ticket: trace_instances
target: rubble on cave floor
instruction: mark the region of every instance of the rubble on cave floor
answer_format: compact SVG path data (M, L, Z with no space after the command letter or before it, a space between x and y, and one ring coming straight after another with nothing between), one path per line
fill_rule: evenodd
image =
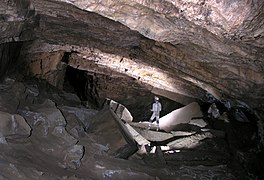
M174 130L166 131L162 130L156 131L155 125L148 131L148 122L132 122L130 114L123 106L119 106L112 110L108 104L100 111L84 107L76 95L62 91L50 86L44 82L32 81L22 83L7 77L0 85L0 144L1 148L0 155L0 179L184 179L201 179L205 178L218 179L236 179L239 172L240 177L244 177L243 169L235 162L226 139L227 135L225 129L220 130L212 129L204 119L193 119L175 125ZM118 112L118 107L123 110ZM125 118L129 119L126 123Z

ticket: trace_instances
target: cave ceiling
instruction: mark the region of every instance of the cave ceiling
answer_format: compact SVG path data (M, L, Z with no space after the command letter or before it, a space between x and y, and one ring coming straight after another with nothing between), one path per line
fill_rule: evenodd
M8 0L2 0L0 7L0 43L24 42L21 52L21 57L34 58L38 55L57 53L56 58L61 60L64 52L69 53L67 64L75 68L93 73L104 74L115 77L129 77L153 93L166 97L186 105L195 99L202 99L207 91L218 98L223 96L232 99L237 99L259 109L263 109L264 91L264 50L264 2L260 0L131 0Z

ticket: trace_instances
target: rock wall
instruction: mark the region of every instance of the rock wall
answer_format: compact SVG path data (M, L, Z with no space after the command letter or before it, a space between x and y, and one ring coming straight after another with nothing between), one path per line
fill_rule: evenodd
M10 42L15 41L23 41L32 39L34 36L33 30L36 25L37 27L37 15L36 17L34 6L32 5L30 0L4 0L1 2L0 9L1 15L0 22L1 26L0 43Z
M24 72L22 72L28 76L29 76L47 80L50 84L61 89L63 89L64 78L66 69L66 65L62 61L63 55L64 57L64 52L62 51L56 51L58 52L54 52L28 53L24 52L24 54L21 54L20 58L24 60L21 64L24 68Z
M186 105L195 99L203 100L205 93L209 92L219 99L223 96L233 102L237 99L259 110L263 109L263 56L263 1L257 1L176 1L164 1L160 0L150 1L70 1L45 1L29 0L27 1L4 1L0 8L4 18L2 18L2 42L22 40L34 40L29 42L23 50L30 54L39 53L37 59L41 59L44 53L59 53L63 52L70 53L69 64L73 67L92 72L96 69L100 71L107 69L106 74L116 72L133 78L146 89ZM54 85L62 86L57 81L46 77ZM49 65L49 55L45 55L45 59ZM117 89L120 84L116 84Z
M98 179L109 178L124 178L129 176L133 179L177 178L192 174L197 177L212 177L211 170L220 172L226 178L235 177L231 174L227 174L228 166L208 167L188 167L184 166L169 171L163 167L159 169L117 159L108 156L108 151L112 153L127 148L113 123L108 122L108 114L103 114L101 125L95 122L98 131L87 135L90 125L90 118L95 112L88 103L85 109L80 100L87 100L98 106L98 102L107 97L125 105L131 112L135 121L149 119L149 110L154 94L159 95L163 106L167 111L176 109L181 105L171 103L167 98L182 104L188 104L194 101L205 101L208 92L216 98L229 100L232 107L228 114L232 123L232 133L228 135L230 149L236 150L230 153L236 156L232 160L240 162L244 167L234 174L240 174L245 171L254 178L263 172L257 160L263 157L263 115L256 113L263 112L264 102L264 50L264 2L260 0L187 0L118 0L99 1L65 0L2 0L0 4L0 76L1 80L7 74L25 75L47 80L48 84L26 85L8 77L0 87L0 104L1 118L5 119L1 124L1 168L0 179L11 178L41 178L45 179L68 178L94 178ZM78 99L75 95L59 91L54 92L54 86L63 89L71 78L82 74L82 78L72 78L76 85L72 87L83 99ZM175 141L172 147L178 148L180 143L186 140ZM181 156L171 157L177 159L189 156L188 152ZM115 150L111 152L111 145L107 145L109 139ZM74 69L73 73L68 74L67 69ZM213 126L218 128L219 124L213 122ZM180 166L171 162L171 166ZM113 134L117 136L111 140ZM80 90L75 89L81 86Z

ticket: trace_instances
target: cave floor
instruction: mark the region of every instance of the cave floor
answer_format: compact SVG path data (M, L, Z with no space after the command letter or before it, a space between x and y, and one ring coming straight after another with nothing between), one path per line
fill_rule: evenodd
M143 123L128 123L132 128L150 143L133 150L135 143L129 143L131 139L125 137L107 109L100 111L84 107L76 95L59 90L41 82L32 81L28 83L17 82L13 79L6 79L0 86L0 116L1 120L0 127L1 134L0 139L0 179L250 179L247 167L242 165L240 159L250 157L255 151L241 151L246 148L250 150L250 147L241 146L242 142L238 142L236 136L239 131L232 131L228 125L222 122L213 123L213 127L210 123L202 130L191 124L186 125L179 130L168 133L163 131L156 131L155 128L148 130ZM130 155L125 158L119 158L123 154ZM205 123L211 120L205 119Z

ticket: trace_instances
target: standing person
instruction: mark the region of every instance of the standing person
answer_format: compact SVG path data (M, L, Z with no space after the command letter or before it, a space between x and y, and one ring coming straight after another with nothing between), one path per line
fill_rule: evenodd
M215 118L215 119L219 117L220 115L219 110L218 110L216 105L214 102L209 108L207 112L208 112L209 116Z
M162 108L160 101L159 103L159 99L156 95L154 98L155 102L152 104L152 108L151 111L153 112L151 117L149 121L150 122L149 126L149 130L152 122L153 122L154 119L154 117L157 125L157 132L159 129L159 120L160 112Z

